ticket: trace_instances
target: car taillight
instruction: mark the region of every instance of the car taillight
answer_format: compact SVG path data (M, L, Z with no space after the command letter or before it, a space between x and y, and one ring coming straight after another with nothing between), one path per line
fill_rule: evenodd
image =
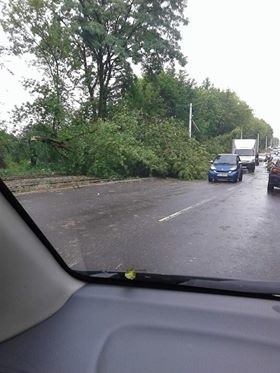
M274 173L280 173L280 168L272 168L271 172Z

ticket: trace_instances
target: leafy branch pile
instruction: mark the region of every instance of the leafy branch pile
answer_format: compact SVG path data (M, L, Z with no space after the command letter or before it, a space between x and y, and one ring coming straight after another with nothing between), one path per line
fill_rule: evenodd
M0 133L0 168L2 173L39 172L58 172L66 174L81 174L109 178L158 175L191 179L204 177L210 157L217 151L229 151L232 138L240 136L241 127L244 137L255 137L260 134L262 147L266 137L270 140L273 135L271 127L264 121L254 117L252 110L231 91L222 91L216 88L206 79L200 86L182 70L175 72L175 64L185 66L186 60L180 49L180 27L189 24L185 14L186 4L184 0L155 1L148 0L11 0L2 7L0 23L10 42L9 47L0 47L0 55L11 54L23 57L28 55L41 75L39 79L24 80L24 87L34 96L34 100L14 109L12 120L14 128L13 135L3 124ZM193 103L195 127L193 140L188 138L186 127L189 102ZM137 77L133 71L142 71L141 77Z

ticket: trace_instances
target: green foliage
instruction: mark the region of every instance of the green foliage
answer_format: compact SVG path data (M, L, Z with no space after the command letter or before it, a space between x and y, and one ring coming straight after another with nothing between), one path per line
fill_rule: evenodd
M140 125L142 136L142 140L148 148L152 150L156 157L157 162L153 171L154 176L155 175L178 177L184 179L197 179L203 177L207 168L208 160L208 155L204 148L195 140L189 139L186 133L186 129L182 122L179 122L173 119L167 120L156 120L148 124L144 123Z
M208 166L209 156L204 148L197 141L188 139L183 124L173 119L166 120L158 119L149 120L137 111L131 112L124 108L116 113L111 120L95 122L89 125L69 128L59 135L66 139L72 138L69 142L68 160L64 160L65 171L72 174L76 173L96 176L108 179L142 176L170 176L185 179L194 179L204 177Z
M279 145L279 138L277 138L273 137L272 140L272 145L278 147Z
M90 102L96 110L91 111L93 119L106 117L108 104L116 101L131 83L133 78L132 63L141 65L143 69L151 74L162 70L163 66L172 65L177 62L184 66L186 61L180 50L179 42L181 38L179 26L187 25L187 20L184 15L185 0L173 0L166 3L152 0L117 0L105 1L101 0L91 1L67 0L60 1L44 0L8 0L5 5L0 22L11 43L10 52L17 55L31 54L35 57L34 61L44 72L44 84L51 88L52 92L49 96L53 98L54 104L61 109L65 100L74 99L79 95L82 103ZM60 125L61 119L59 115L53 117Z
M128 90L126 96L126 100L129 107L133 109L136 108L140 110L148 116L168 118L175 118L179 120L185 121L188 113L188 103L192 101L194 82L185 73L181 72L178 74L171 70L167 70L166 72L162 71L155 75L144 75L143 78L137 79L134 83Z
M273 131L269 124L262 120L255 117L250 107L233 92L229 90L223 91L216 88L207 80L201 86L194 89L193 101L194 119L199 129L195 134L196 138L203 142L208 142L209 147L217 146L217 149L225 149L222 151L231 151L231 138L240 138L242 132L244 138L257 138L259 133L260 139L260 147L264 149L267 135L268 142L272 139Z
M273 140L273 131L269 124L267 123L262 119L255 118L251 118L251 121L247 123L247 125L242 129L243 131L243 137L246 138L257 138L258 134L259 135L260 139L260 149L261 149L265 150L266 142L270 145L272 138Z
M33 62L43 74L41 81L26 80L24 86L34 95L34 101L26 103L14 110L13 120L16 137L0 130L0 167L22 172L42 169L67 174L95 175L104 178L120 178L156 175L192 179L205 177L209 158L217 153L230 151L232 138L239 138L242 132L244 138L260 138L260 147L264 148L267 141L269 145L273 138L272 128L263 120L255 117L251 108L232 91L218 89L206 78L200 87L183 71L176 73L174 65L177 61L182 67L186 61L180 50L180 26L188 24L184 14L186 0L159 1L149 0L108 0L85 1L75 0L7 0L3 6L0 23L10 42L9 48L0 48L1 57L5 51L22 57L26 54L33 57ZM192 139L188 139L187 130L189 103L193 103L193 124ZM143 76L137 79L132 70L133 63L142 68Z
M211 158L220 153L231 153L232 149L232 140L235 138L239 138L240 136L240 131L239 129L237 130L233 130L232 132L212 138L211 138L204 142L204 145L207 150L207 151L211 156Z
M193 104L194 119L200 131L196 135L198 139L203 140L213 137L219 136L232 131L237 127L244 127L253 116L252 112L248 105L240 100L235 93L228 90L225 92L211 86L206 85L207 88L201 87L195 88Z
M16 138L12 135L7 133L4 129L0 129L0 169L4 169L8 167L9 165L15 158Z

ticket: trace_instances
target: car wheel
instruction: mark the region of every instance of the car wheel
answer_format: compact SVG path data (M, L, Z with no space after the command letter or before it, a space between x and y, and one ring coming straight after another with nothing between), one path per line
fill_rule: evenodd
M212 182L212 178L208 176L208 182Z
M272 193L274 189L274 186L270 184L268 184L267 188L267 192L270 193Z

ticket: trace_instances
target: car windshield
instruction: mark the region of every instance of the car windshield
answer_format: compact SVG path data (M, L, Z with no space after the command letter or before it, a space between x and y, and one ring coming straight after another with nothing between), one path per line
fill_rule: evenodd
M235 152L235 154L237 154L241 156L254 156L254 150L250 149L236 149Z
M277 174L271 172L272 163L253 156L259 153L270 153L279 147L280 127L278 103L280 81L278 48L280 29L278 1L258 2L239 0L176 0L172 1L138 0L2 0L0 6L0 176L70 269L89 274L128 273L128 279L135 278L135 274L170 275L265 281L280 281L279 218L280 186L276 184Z
M235 156L228 154L230 155L219 155L215 158L213 163L216 164L225 164L236 165L237 161Z

